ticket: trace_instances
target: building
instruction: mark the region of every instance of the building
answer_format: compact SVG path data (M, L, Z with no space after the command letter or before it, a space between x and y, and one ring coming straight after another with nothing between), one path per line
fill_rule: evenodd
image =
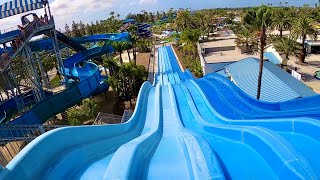
M265 61L264 64L262 80L261 96L260 100L271 102L278 102L290 100L298 98L312 96L316 95L316 93L303 83L299 81L289 74L273 63L269 61ZM259 64L260 60L258 58L254 58L250 57L239 61L225 66L223 70L216 72L229 78L240 88L249 95L254 98L256 98L258 79L259 68Z

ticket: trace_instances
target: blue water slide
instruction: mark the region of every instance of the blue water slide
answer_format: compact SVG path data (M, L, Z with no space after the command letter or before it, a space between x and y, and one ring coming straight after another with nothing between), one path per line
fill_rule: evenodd
M41 102L37 104L29 111L24 114L18 118L9 122L13 124L41 124L55 115L62 112L80 102L84 99L94 94L98 91L101 92L103 87L107 89L108 88L100 74L99 67L95 64L90 62L86 62L83 66L80 66L80 63L107 53L115 50L106 42L102 47L95 47L82 52L76 54L64 60L64 64L65 70L63 71L67 76L71 77L75 77L80 81L66 90L53 96L49 96L48 98ZM127 38L128 33L124 33L117 36L119 38L113 38L114 41L121 41ZM105 41L105 37L103 36L101 41ZM5 136L4 131L1 136ZM98 37L92 37L96 39Z
M139 93L137 105L133 116L127 123L114 125L82 127L70 127L54 130L43 135L32 142L15 157L0 173L0 179L90 179L94 178L99 179L320 179L320 158L317 154L320 150L320 121L315 118L305 117L314 112L308 110L302 117L303 106L298 107L296 112L289 112L293 107L283 108L276 104L269 104L262 108L265 103L242 97L231 84L221 84L224 80L220 81L211 77L206 77L202 79L195 79L189 70L182 72L171 47L160 47L158 51L158 72L155 76L155 82L153 86L149 82L144 83ZM315 101L307 98L307 102Z
M237 111L245 114L241 115L245 118L255 118L278 117L299 117L305 116L317 118L320 118L320 108L319 101L320 95L315 96L283 102L277 103L270 103L256 100L252 98L245 93L235 85L227 79L217 74L211 74L202 79L195 80L204 92L205 91L208 97L212 103L218 104L218 101L223 101L227 105L226 108L232 108L237 107ZM218 96L213 97L213 93L208 92L215 92ZM212 99L215 98L215 100Z
M126 33L121 33L117 34L113 33L108 33L110 34L99 34L95 35L87 36L76 38L70 38L70 39L79 44L94 43L98 42L113 41L125 41L129 40L129 35ZM51 38L45 38L47 39L43 39L32 41L30 44L31 48L33 52L42 51L48 51L53 49L53 43ZM59 43L59 45L61 49L65 47L65 45L61 43Z
M138 96L137 105L133 115L127 123L123 124L108 126L70 127L57 129L49 132L33 141L16 156L5 168L0 174L0 179L32 179L36 178L41 179L89 179L93 177L104 177L106 169L117 149L123 144L128 142L141 134L146 121L141 121L147 117L147 112L152 112L153 106L148 106L148 102L158 108L152 96L157 95L154 90L154 94L150 93L151 89L150 83L144 83ZM34 162L37 162L35 167ZM55 142L53 146L52 142Z

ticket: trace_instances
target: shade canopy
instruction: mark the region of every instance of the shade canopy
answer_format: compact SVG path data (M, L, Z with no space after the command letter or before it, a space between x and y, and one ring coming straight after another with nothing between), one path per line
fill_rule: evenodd
M0 15L0 19L23 13L34 10L43 8L46 3L48 3L48 0L13 0L0 5L0 11L1 11Z

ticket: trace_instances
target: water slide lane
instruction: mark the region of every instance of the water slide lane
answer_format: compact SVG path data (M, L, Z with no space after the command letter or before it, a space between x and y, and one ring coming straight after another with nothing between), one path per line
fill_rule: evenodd
M312 170L308 171L304 171L303 168L307 167L311 167L310 166L309 164L304 162L305 160L303 156L297 152L295 152L295 150L290 143L289 143L283 138L277 134L271 131L269 132L265 129L254 128L246 127L245 131L247 132L256 138L263 143L259 145L273 147L270 149L274 149L278 150L278 152L274 152L270 154L265 154L263 155L268 155L274 158L278 158L281 167L281 163L286 164L285 160L283 160L283 157L286 157L288 153L294 155L291 157L298 159L300 159L295 162L298 164L296 168L300 171L298 174L295 174L295 171L291 172L292 176L299 176L300 172L303 176L305 174L310 176L314 178L315 174ZM199 106L201 107L196 107L194 110L197 108L197 110L201 109L203 111L197 116L199 119L199 115L207 119L211 119L210 114L207 110L209 110L204 106ZM249 141L247 144L251 144L251 146L255 147L256 151L258 148L258 152L263 154L264 153L260 146L256 146ZM191 102L194 102L202 98L200 97L202 96L191 96L191 98L199 98L197 99L192 99ZM245 128L238 127L236 129L240 129L243 133L244 129ZM172 63L177 63L176 60L174 61L170 58ZM272 158L270 159L266 158L270 161L266 161L270 164ZM290 172L291 167L290 165L287 167ZM281 176L280 172L276 170L278 174L278 176ZM281 152L282 151L282 155L277 155L277 153ZM280 146L278 145L282 146L282 149L280 148L273 148ZM192 92L197 91L197 89L192 89ZM194 107L195 107L195 105L189 104L189 106ZM178 97L181 97L180 93ZM207 105L203 103L202 103L202 105ZM272 139L276 139L273 142ZM249 171L252 168L248 168ZM253 163L252 165L256 164L257 163ZM183 113L184 115L187 113ZM202 123L204 122L202 119ZM198 112L193 111L196 113ZM257 161L260 162L262 161Z
M177 127L176 121L172 109L168 90L168 86L161 86L161 107L160 111L162 116L163 126L163 134L160 142L150 162L148 174L148 179L166 179L170 178L175 179L179 178L184 179L190 179L189 170L187 164L188 164L182 148L181 147L178 136L179 129Z
M273 176L282 178L286 176L294 178L301 177L317 177L310 165L301 154L294 149L293 146L280 136L272 131L266 129L253 127L241 126L222 126L219 124L211 124L206 122L210 112L205 111L206 107L196 103L197 99L193 96L191 91L182 86L182 88L187 98L189 98L188 105L194 115L194 119L198 122L193 122L188 128L200 133L204 136L211 146L217 153L221 160L227 176L234 178L236 177L241 179L266 177L266 179L274 179ZM187 109L185 105L182 109ZM235 164L241 164L240 167ZM179 97L183 97L179 93ZM186 121L190 123L192 120ZM188 123L184 123L187 127ZM183 113L184 116L187 113Z
M191 130L192 129L193 131L199 127L195 121L194 123L194 117L192 117L192 114L189 108L187 107L189 106L185 98L184 99L184 94L180 88L180 92L176 89L181 86L179 85L175 86L174 85L175 93L175 97L180 97L176 99L178 100L177 101L180 117L186 127ZM248 154L244 158L248 159L247 158L251 157L250 159L254 159L253 157L257 157L256 161L253 160L255 163L251 163L251 167L248 167L247 166L248 171L249 169L254 167L254 164L256 164L258 162L263 162L261 156L257 155L258 156L253 156L254 153L251 153L255 151L253 150L252 150L245 154ZM263 164L261 168L258 169L268 169L268 167L267 165L263 166ZM212 141L221 141L221 137L219 140L215 139ZM201 131L195 131L197 132L202 134ZM233 172L238 175L240 174L237 172ZM176 83L171 81L172 85ZM230 158L230 161L233 159L234 158ZM223 143L224 146L227 143ZM234 144L232 148L233 150L234 148ZM230 152L228 155L230 156ZM270 173L268 174L272 174L274 173ZM191 123L191 124L188 123L192 122ZM211 136L210 136L211 138L213 137ZM226 147L221 148L222 149ZM208 141L207 137L206 138ZM246 148L241 148L244 149ZM262 164L264 163L259 163Z
M320 112L320 108L317 102L319 102L320 98L320 95L302 98L303 99L297 99L284 102L274 103L259 101L249 96L238 87L223 76L213 73L205 76L204 78L210 81L211 82L215 81L215 82L219 83L226 88L235 96L240 100L253 106L257 109L263 110L264 112L268 113L268 111L286 111L290 112L290 110L293 111L300 111L309 112L313 111Z
M250 171L256 168L261 169L269 175L266 178L274 179L276 176L268 164L264 161L262 157L251 148L249 146L236 141L229 140L225 138L217 136L210 132L206 132L203 126L197 121L201 122L202 118L196 111L194 107L193 113L192 112L188 101L192 101L192 99L185 97L181 85L175 85L174 90L177 97L177 102L180 114L180 116L185 127L197 133L202 135L208 142L210 144L210 148L212 148L217 155L221 165L223 172L227 179L233 178L235 177L239 178L258 177L261 175L259 171ZM235 166L235 164L241 164L241 166Z
M193 98L196 98L195 103L199 112L205 118L202 118L211 123L218 124L218 123L238 125L257 126L267 128L276 131L288 141L292 144L286 143L289 146L293 146L291 151L297 150L303 155L303 159L307 160L311 165L318 176L320 176L319 165L320 160L316 152L320 150L320 137L316 133L320 128L320 122L316 120L312 119L305 118L285 119L275 119L247 120L231 120L218 115L218 113L213 109L203 93L201 92L200 88L196 88L196 83L190 83L185 83L185 84ZM229 111L233 112L234 110ZM222 106L222 104L219 105Z
M127 143L121 146L117 151L110 162L107 170L104 175L103 179L127 179L131 178L138 179L145 179L146 177L149 162L154 153L154 152L158 145L162 135L162 122L160 112L160 86L158 85L151 89L148 100L148 109L145 122L144 128L142 134L138 137Z
M223 175L215 157L205 141L200 137L195 135L183 128L176 108L175 99L171 85L170 84L166 86L162 86L162 93L161 97L162 103L161 111L163 123L163 133L162 138L156 151L150 162L148 175L148 179L223 179Z
M210 100L215 98L211 96L218 96L218 98L225 103L228 107L233 108L237 107L238 111L238 116L249 119L265 118L294 117L301 117L305 116L309 117L320 118L319 114L320 110L319 108L306 109L286 110L282 110L272 111L259 108L253 105L246 101L224 84L212 78L208 79L197 79L196 82L206 94ZM216 93L208 93L212 91ZM274 105L277 106L277 104ZM269 103L264 103L267 104Z

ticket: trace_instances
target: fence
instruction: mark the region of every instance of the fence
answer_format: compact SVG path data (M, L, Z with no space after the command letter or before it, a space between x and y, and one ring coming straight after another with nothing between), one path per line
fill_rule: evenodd
M151 85L153 83L154 75L155 57L155 47L154 45L151 49L149 59L148 70L147 79L150 83L151 81Z
M95 120L94 125L112 124L116 124L123 123L127 122L131 117L133 113L133 111L129 109L124 111L123 116L117 115L106 113L99 112L98 115Z
M202 54L202 49L200 45L200 43L197 44L198 49L198 53L200 58L201 68L202 66L203 75L207 74L206 73L205 66L206 66L206 62Z
M16 56L17 52L19 52L25 44L26 43L32 38L35 33L35 29L36 30L41 27L49 25L51 26L54 25L54 21L52 17L48 22L45 23L39 20L36 20L30 23L25 29L21 29L18 35L13 35L15 36L14 39L11 44L11 49L4 48L6 52L1 55L0 66L0 72L4 71L9 65L12 59Z
M20 125L4 124L0 124L0 131L5 131L10 134L12 135L4 137L6 138L0 137L0 165L5 166L30 142L42 134L48 131L58 128L63 127L63 126L31 125ZM18 134L22 135L19 137L15 136Z

